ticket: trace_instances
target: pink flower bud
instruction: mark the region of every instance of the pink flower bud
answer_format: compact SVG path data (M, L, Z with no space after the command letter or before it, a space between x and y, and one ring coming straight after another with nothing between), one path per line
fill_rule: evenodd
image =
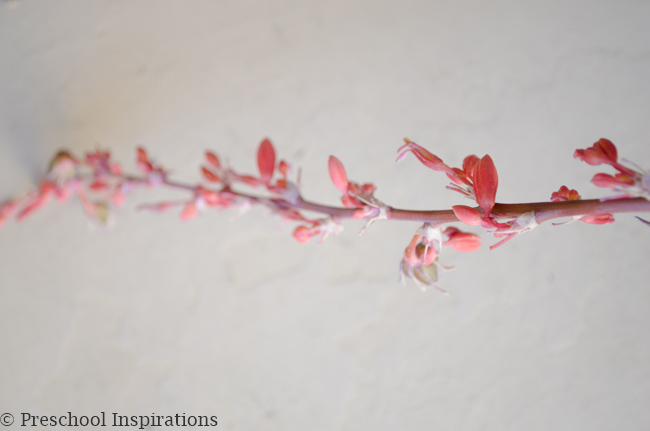
M220 169L221 165L220 160L217 155L212 152L208 151L206 151L205 155L207 160L209 164L218 169Z
M275 151L271 142L269 139L264 139L261 143L258 149L257 157L258 167L261 175L261 179L266 185L270 182L274 172L275 168L275 162L276 158Z
M448 173L450 175L454 176L454 171L439 158L424 148L404 137L405 144L398 149L399 154L397 160L399 162L410 152L423 164L427 167L434 170Z
M473 208L467 206L461 205L452 206L452 209L457 218L462 222L469 225L480 225L484 222L481 215L478 211Z
M615 220L613 214L590 214L581 217L580 220L586 223L591 224L600 225L609 223L613 223Z
M602 138L591 147L583 150L581 149L577 149L574 154L574 158L579 159L591 165L607 164L612 165L617 163L617 150L614 144L610 141L604 138Z
M472 252L478 250L481 245L481 238L477 235L473 233L463 232L455 228L447 228L444 233L448 235L448 240L442 245L448 246L458 251L465 252Z
M196 203L192 202L189 202L184 208L180 215L181 220L185 221L190 220L196 217L198 213L198 209Z
M477 202L484 212L486 216L488 216L495 204L496 193L498 186L498 177L496 168L490 156L489 155L485 155L476 166L474 173L474 190Z
M551 198L551 202L560 202L564 201L577 200L582 199L578 192L574 189L570 189L563 185L557 192L553 192Z
M346 172L344 167L342 163L339 159L334 156L330 156L328 162L328 168L331 179L336 188L340 190L343 193L347 195L348 191L348 180Z
M218 174L215 173L205 167L200 168L204 177L207 181L214 182L219 182L222 180L221 179Z
M633 186L635 183L634 178L624 174L617 174L614 176L604 173L600 173L595 175L592 179L592 183L599 187L608 188L612 188Z

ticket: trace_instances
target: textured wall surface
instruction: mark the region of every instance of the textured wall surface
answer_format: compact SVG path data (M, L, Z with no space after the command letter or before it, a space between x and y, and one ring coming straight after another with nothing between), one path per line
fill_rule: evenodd
M449 251L442 259L458 268L441 276L450 297L396 283L398 263L417 223L378 223L358 238L359 222L350 222L338 238L301 245L291 239L291 229L259 208L233 220L233 213L212 211L184 224L175 213L136 213L137 204L169 196L142 190L116 211L116 225L107 232L90 224L76 201L50 205L23 222L8 221L0 230L0 413L49 415L112 412L137 415L214 414L225 430L650 430L649 229L627 214L608 225L543 226L491 252L485 246L473 255ZM242 170L255 171L255 148L264 136L272 138L280 155L301 168L304 195L334 205L339 195L326 174L327 156L337 154L354 180L376 182L379 198L396 207L440 210L465 201L443 188L448 180L411 159L395 165L396 150L406 135L456 166L466 154L491 154L500 172L499 202L544 201L564 183L588 198L604 194L588 181L599 170L572 159L573 151L606 137L616 142L622 155L650 169L650 3L642 1L295 1L44 1L0 1L0 201L35 187L50 157L61 147L78 153L106 147L132 171L135 146L142 145L178 179L196 183L205 148L216 151Z

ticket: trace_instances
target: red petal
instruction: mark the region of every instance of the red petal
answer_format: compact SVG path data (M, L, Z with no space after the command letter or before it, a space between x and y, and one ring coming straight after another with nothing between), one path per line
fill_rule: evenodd
M213 182L220 182L221 178L216 174L205 167L202 167L202 173L206 180Z
M478 211L473 208L467 206L461 205L451 206L454 213L459 220L464 223L470 225L481 225L483 222L481 215Z
M498 177L496 168L490 156L489 155L485 155L478 164L475 169L474 188L476 198L479 205L484 211L486 216L490 213L495 203L496 192L498 187Z
M348 185L348 181L346 172L344 167L341 161L334 156L329 157L328 165L329 173L333 183L337 189L339 189L342 193L347 194Z
M258 166L261 176L262 181L267 184L269 183L273 175L275 167L275 161L276 157L274 148L270 140L264 139L261 143L258 149L257 158Z
M207 162L216 168L219 169L221 168L220 160L217 155L207 150L205 154Z

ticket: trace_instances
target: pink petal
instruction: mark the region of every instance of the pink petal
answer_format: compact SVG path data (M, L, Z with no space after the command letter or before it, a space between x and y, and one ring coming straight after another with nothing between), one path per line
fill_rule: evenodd
M517 232L513 233L511 233L506 235L505 238L496 243L489 247L490 250L493 250L498 247L504 244L513 238L517 235Z
M622 174L618 174L615 176L603 173L600 173L595 175L592 179L592 183L599 187L607 188L624 187L634 185L634 178Z
M454 171L439 158L422 147L406 138L404 138L405 144L398 149L399 154L397 160L399 162L405 157L408 152L410 152L423 164L433 170L445 172L453 176L455 175Z
M205 152L206 159L210 165L211 164L214 167L220 170L221 166L220 160L217 155L212 152L208 151Z
M586 223L591 224L600 225L604 224L613 223L615 220L612 214L606 213L608 214L592 214L586 215L580 218L580 220Z
M182 212L181 211L180 218L184 221L186 221L195 218L198 212L197 205L193 202L189 202L185 207Z
M480 160L476 155L468 155L463 161L462 169L467 177L471 180L473 179L476 166L479 164Z
M348 180L346 172L344 167L342 163L339 159L334 156L330 156L328 162L328 168L331 179L336 188L340 190L342 193L347 194L348 184Z
M496 168L490 156L486 154L480 161L477 166L474 173L474 189L477 202L484 211L487 216L491 211L495 204L496 193L498 186L498 177Z
M148 161L148 157L147 153L145 149L141 147L138 147L136 151L137 151L137 158L138 162L146 162Z
M606 157L613 162L617 162L617 151L616 147L609 139L602 138L594 144L594 148L598 150Z
M481 245L481 238L476 234L458 231L449 236L448 240L444 242L444 245L452 248L458 251L465 252L471 252L475 251L479 249Z
M467 206L461 205L452 206L452 209L457 218L462 222L469 225L481 225L483 222L481 215L478 211L473 208Z
M221 178L216 174L205 167L202 167L202 173L206 180L213 182L220 182Z
M610 141L603 138L596 142L592 147L585 149L577 149L574 154L574 158L579 159L591 165L607 164L612 165L617 164L617 150L614 144ZM627 167L622 169L627 170Z
M262 181L267 184L269 183L273 175L275 168L275 162L276 158L275 151L271 142L269 139L264 139L261 143L258 149L257 158L258 166L261 176Z

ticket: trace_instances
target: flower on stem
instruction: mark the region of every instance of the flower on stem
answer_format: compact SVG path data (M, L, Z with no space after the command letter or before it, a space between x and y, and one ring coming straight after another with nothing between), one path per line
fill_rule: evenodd
M438 261L442 246L447 246L461 252L474 252L481 246L481 238L476 234L464 232L454 227L434 226L426 222L418 230L405 250L403 259L400 264L400 278L405 276L414 280L418 285L422 284L423 289L428 285L441 292L448 293L437 284L439 270L447 270L452 268L441 265Z
M475 200L482 212L474 208L463 205L452 206L455 215L462 222L469 225L476 225L495 230L488 232L499 238L506 237L489 248L493 249L501 245L518 234L530 231L538 225L533 211L514 218L504 218L492 213L496 200L496 194L498 187L498 174L493 161L488 154L480 158L474 155L467 156L464 160L462 169L449 167L439 158L408 139L404 139L406 143L397 151L401 151L397 161L403 159L408 152L414 154L418 160L431 169L445 172L454 183L446 188L459 192L467 197Z
M343 193L341 200L344 206L348 208L358 208L352 216L356 219L368 219L368 221L358 234L362 234L369 225L378 220L383 220L387 219L387 209L386 205L375 197L376 186L371 183L360 184L349 181L344 167L341 161L334 156L330 156L328 162L328 168L330 176L335 187Z
M220 160L214 153L206 152L206 158L208 162L208 166L202 166L202 175L210 182L222 182L225 188L229 188L233 183L238 182L254 187L264 186L269 192L282 198L292 203L298 202L300 197L299 188L299 184L290 181L288 177L291 167L286 161L282 160L276 163L277 158L275 149L269 139L264 139L260 144L257 151L257 163L260 176L258 177L251 175L240 174L229 168L223 168ZM277 169L281 177L274 182L273 177ZM298 172L298 181L299 183L300 172Z
M449 167L439 158L420 146L404 137L405 144L398 149L399 154L397 160L401 160L410 152L422 163L433 170L445 172L453 182L447 189L459 192L465 196L476 201L483 210L483 219L486 223L491 224L490 213L495 204L496 193L498 186L498 175L494 163L489 155L479 158L474 155L469 155L464 159L462 169ZM469 211L464 211L469 220L476 218ZM473 219L474 223L468 224L482 224ZM464 205L463 208L471 208Z
M430 286L443 293L448 292L438 286L438 272L437 253L435 248L432 243L421 234L416 233L407 247L404 252L404 256L400 264L400 280L405 276L414 280L418 285L423 284L422 289L425 290L426 286Z
M470 199L475 200L474 184L473 183L474 171L480 159L474 155L469 155L464 159L462 168L453 168L448 166L439 158L422 147L405 137L404 140L405 144L398 149L398 153L397 162L403 160L408 153L412 153L421 163L433 170L444 172L452 182L447 188L460 193Z
M502 240L489 247L490 251L504 244L517 235L531 231L539 225L537 222L536 216L534 211L529 211L531 212L524 213L513 219L505 220L499 220L499 223L495 224L496 229L487 233L493 234L495 238L503 238Z
M592 147L585 149L577 149L574 153L574 158L577 158L591 165L595 165L606 164L614 166L618 163L618 158L616 146L609 140L604 138L599 139Z
M443 242L443 245L450 247L458 251L465 252L472 252L478 250L481 245L481 239L478 235L471 233L461 231L454 227L448 227L442 232L447 236L447 240Z
M609 165L620 172L613 175L601 173L596 174L592 179L592 183L599 187L610 188L617 192L622 193L621 195L606 199L614 199L626 197L643 197L650 200L650 172L649 172L622 158L621 161L633 166L633 168L626 166L619 161L616 147L610 140L602 138L591 147L584 149L577 149L574 154L574 158L581 160L591 165L597 165L604 164Z
M498 186L498 177L496 168L490 156L486 155L474 165L474 189L477 202L484 212L484 217L489 217L491 211L495 204L496 193Z
M609 213L605 213L603 214L592 214L572 216L570 220L560 223L553 223L555 226L567 224L577 220L579 220L589 224L594 224L599 225L615 222L613 214ZM556 202L563 202L567 201L580 200L581 197L577 190L569 188L563 185L558 191L552 193L551 197L551 201Z
M310 221L308 225L300 225L295 228L293 232L293 235L296 240L301 243L306 243L316 236L321 236L320 243L322 243L331 234L337 236L342 231L343 226L331 217Z
M184 207L180 215L181 220L186 221L193 219L202 211L207 207L216 208L228 208L234 205L235 199L230 195L205 188L199 185L195 188L193 198L188 202L180 202Z
M110 158L110 152L99 150L86 153L85 158L85 163L88 167L92 168L94 173L97 175L103 175L109 173L115 175L122 175L122 167L117 163L113 163Z
M153 163L149 157L148 154L144 148L138 146L137 151L137 167L141 172L147 176L148 184L151 185L158 185L162 183L165 179L167 175L166 171L160 166Z

